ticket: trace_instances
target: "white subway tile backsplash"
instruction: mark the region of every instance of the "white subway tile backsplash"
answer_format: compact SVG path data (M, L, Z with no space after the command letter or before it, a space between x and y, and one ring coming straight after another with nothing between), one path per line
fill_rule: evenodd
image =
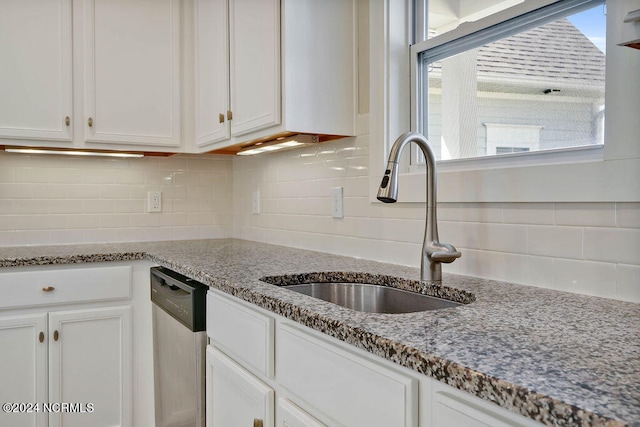
M587 226L596 227L614 227L616 223L615 212L615 203L557 203L555 210L555 219L557 225Z
M615 284L616 280L616 265L611 263L556 259L554 265L554 288L565 291L612 298L615 296L616 288Z
M177 156L162 158L123 159L71 158L63 156L28 156L0 153L0 245L58 244L144 240L166 240L188 236L231 236L231 209L232 159L222 156ZM163 212L151 214L146 213L147 193L153 191L163 191ZM222 204L214 198L226 199ZM177 232L181 228L186 228L184 233Z
M630 301L640 302L640 266L636 265L628 265L618 264L616 267L616 281L615 296L619 299Z
M469 222L498 223L505 223L503 215L503 205L500 203L439 203L437 213L440 220L450 221Z
M112 213L116 212L115 208L117 200L87 199L89 200L82 200L82 207L80 213L84 213L88 214L95 213Z
M503 215L505 223L518 224L549 225L554 225L554 203L503 203Z
M130 187L126 185L120 184L109 184L100 186L99 196L103 199L129 199L131 195Z
M583 257L583 229L579 227L539 226L527 226L527 253L540 256L580 259Z
M616 204L616 223L618 227L625 228L640 228L640 202L624 202Z
M33 186L29 184L21 183L0 183L0 195L2 195L2 198L9 199L28 199L32 197L33 190Z
M416 267L418 278L426 208L420 203L383 204L370 199L368 134L296 150L247 158L203 155L199 156L148 157L141 159L79 159L60 156L22 156L0 152L0 245L51 244L234 237L353 256ZM600 203L448 203L440 203L438 210L440 240L454 245L463 252L462 258L451 264L443 265L443 271L640 302L640 202ZM345 218L331 218L330 190L335 187L343 187ZM146 213L147 191L162 191L162 213ZM261 194L261 214L252 214L252 192L259 189Z
M584 258L588 260L593 260L636 265L640 264L640 229L622 228L586 228L584 242Z

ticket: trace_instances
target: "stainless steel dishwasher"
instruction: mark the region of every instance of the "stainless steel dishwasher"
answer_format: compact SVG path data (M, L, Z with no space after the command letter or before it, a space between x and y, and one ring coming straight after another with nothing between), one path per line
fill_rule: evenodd
M153 324L153 334L155 409L156 427L205 427L205 362L206 340L206 293L208 286L163 267L152 267L151 272L151 293Z

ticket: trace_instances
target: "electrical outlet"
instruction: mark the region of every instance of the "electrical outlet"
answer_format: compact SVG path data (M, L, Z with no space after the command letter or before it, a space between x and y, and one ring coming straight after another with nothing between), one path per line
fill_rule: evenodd
M252 213L255 214L260 214L261 210L260 201L260 192L259 190L255 190L252 194Z
M161 192L159 191L149 191L148 194L148 212L161 212L162 210L162 205Z
M331 209L333 218L343 218L343 187L336 187L331 189Z

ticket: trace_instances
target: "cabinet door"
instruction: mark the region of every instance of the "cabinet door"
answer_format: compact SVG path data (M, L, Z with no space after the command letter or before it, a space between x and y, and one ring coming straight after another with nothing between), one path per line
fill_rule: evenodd
M0 5L0 57L3 61L2 74L0 81L0 137L11 139L31 139L57 141L71 141L72 135L71 119L72 107L71 0L1 0ZM65 121L69 116L69 126Z
M207 349L207 398L206 411L207 427L244 426L248 427L260 425L256 420L262 420L262 427L274 427L274 391L210 345Z
M85 46L84 53L85 79L85 141L93 142L179 147L181 138L180 123L180 0L85 0L84 7Z
M230 66L231 108L233 115L231 126L232 135L239 135L280 123L280 0L270 0L258 1L252 0L229 0L230 41Z
M325 427L325 425L321 423L310 415L289 401L289 400L279 397L276 410L276 425L279 427Z
M47 360L46 313L31 315L0 318L0 403L46 403L46 364ZM42 412L6 412L4 410L0 412L0 426L46 426L46 415Z
M132 387L131 358L131 321L130 306L55 312L49 314L49 337L50 343L49 366L49 402L65 402L79 404L77 411L54 413L50 414L50 427L96 426L131 426L131 391Z
M215 142L223 141L230 138L230 129L227 114L229 108L229 53L228 20L228 0L196 0L194 5L195 39L195 93L196 107L195 111L196 143L199 148Z

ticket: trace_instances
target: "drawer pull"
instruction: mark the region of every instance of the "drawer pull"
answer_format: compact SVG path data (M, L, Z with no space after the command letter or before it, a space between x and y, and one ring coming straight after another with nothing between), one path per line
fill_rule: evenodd
M55 290L55 287L49 286L47 286L41 289L43 290L41 291L46 292L51 292Z
M253 423L253 427L263 427L263 421L260 419L254 419Z
M93 119L94 118L90 117L88 119L88 126L91 127L93 126Z
M58 330L55 330L53 334L54 341L58 341L59 339L59 334Z
M39 342L42 343L44 342L45 336L44 332L41 331L39 334Z
M65 124L66 126L70 126L70 118L71 117L67 116L65 118Z

